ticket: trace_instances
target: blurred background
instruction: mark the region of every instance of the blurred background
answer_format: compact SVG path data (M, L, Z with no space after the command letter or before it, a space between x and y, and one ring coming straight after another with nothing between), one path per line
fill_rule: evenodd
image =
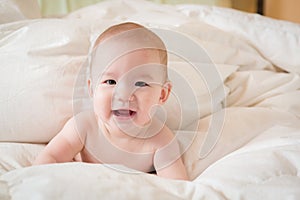
M60 17L80 8L100 2L105 0L0 0L0 23L12 21L19 19L46 17ZM153 2L165 4L198 4L203 5L218 6L237 9L243 11L261 14L270 17L283 20L287 20L293 22L300 23L300 14L299 10L300 6L300 0L147 0Z
M300 0L148 0L154 2L166 4L180 4L184 3L197 4L212 5L232 8L244 11L254 13L258 13L270 17L278 19L287 20L294 22L300 23L300 14L299 10L300 6ZM58 16L64 15L70 12L83 7L103 1L104 0L37 0L41 10L41 14L43 17Z

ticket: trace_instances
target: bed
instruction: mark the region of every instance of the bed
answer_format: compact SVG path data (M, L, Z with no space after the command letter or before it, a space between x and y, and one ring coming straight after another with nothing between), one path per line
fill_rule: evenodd
M115 0L100 3L80 9L60 18L11 19L0 24L0 103L0 200L35 199L202 199L271 199L300 199L300 193L300 40L300 25L226 8L190 4L162 5L140 0ZM75 162L35 166L31 165L36 156L74 113L88 108L89 101L86 97L85 80L85 66L87 66L90 47L96 36L109 26L123 21L133 21L144 25L156 31L173 51L169 58L170 78L174 85L174 94L165 107L168 117L166 123L176 134L182 148L182 157L191 181L169 180L151 174L125 172L112 165Z

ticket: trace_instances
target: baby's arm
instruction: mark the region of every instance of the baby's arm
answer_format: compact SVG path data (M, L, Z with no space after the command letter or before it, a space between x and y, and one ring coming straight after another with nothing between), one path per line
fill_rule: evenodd
M157 150L154 156L154 165L157 172L157 175L162 177L174 179L189 180L185 167L181 158L181 155L178 143L176 139L173 135L171 137L170 134L165 134L169 143L161 148Z
M35 165L51 163L65 162L69 162L70 161L74 158L77 153L81 151L83 147L83 143L80 138L79 134L77 131L75 118L73 117L67 122L63 128L48 144L45 148L37 157L33 164Z
M186 170L181 158L178 158L178 159L169 165L160 169L157 171L157 175L163 177L171 179L188 180L189 180Z

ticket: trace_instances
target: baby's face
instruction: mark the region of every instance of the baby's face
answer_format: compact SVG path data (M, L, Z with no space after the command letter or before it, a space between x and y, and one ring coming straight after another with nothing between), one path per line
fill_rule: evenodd
M165 74L166 66L160 65L160 58L158 52L153 50L139 50L127 54L117 59L103 71L94 87L93 101L94 103L94 110L97 117L112 128L118 128L118 123L133 123L139 126L143 126L149 122L156 106L165 102L169 92L167 87L167 89L163 87L166 80Z

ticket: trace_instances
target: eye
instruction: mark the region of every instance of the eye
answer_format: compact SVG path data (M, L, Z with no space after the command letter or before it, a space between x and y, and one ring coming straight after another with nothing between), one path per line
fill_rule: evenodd
M139 87L143 87L150 86L145 82L141 81L137 81L135 84L135 86Z
M102 83L109 85L116 85L116 81L112 79L109 79L105 81Z

